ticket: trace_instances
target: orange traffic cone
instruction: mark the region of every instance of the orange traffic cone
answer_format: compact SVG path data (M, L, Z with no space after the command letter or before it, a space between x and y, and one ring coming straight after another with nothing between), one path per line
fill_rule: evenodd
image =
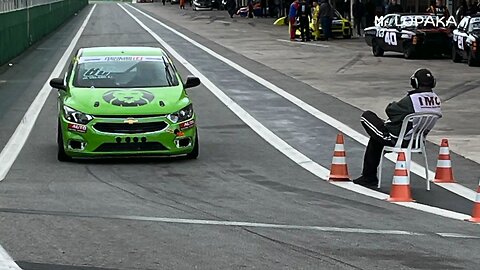
M393 202L412 202L413 200L411 194L409 179L409 173L406 166L406 160L404 152L399 152L395 168L395 171L391 188L390 197L386 200Z
M454 183L455 181L453 175L453 171L451 165L451 160L449 150L449 146L448 141L447 139L443 139L441 143L437 165L435 177L433 181L439 183Z
M480 223L480 181L477 189L477 193L472 213L472 217L469 219L467 220L469 221L477 223Z
M348 173L348 168L346 162L346 153L344 147L344 138L342 134L337 134L336 142L334 150L334 154L330 171L329 180L334 181L349 181L350 177Z

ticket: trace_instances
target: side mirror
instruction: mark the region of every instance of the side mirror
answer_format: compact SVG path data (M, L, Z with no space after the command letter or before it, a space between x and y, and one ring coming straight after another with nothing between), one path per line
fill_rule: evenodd
M66 87L64 83L64 79L62 78L55 78L51 80L50 81L50 85L53 89L54 88L61 90L66 90Z
M192 76L188 76L186 81L184 85L184 89L191 88L198 86L201 83L199 78Z

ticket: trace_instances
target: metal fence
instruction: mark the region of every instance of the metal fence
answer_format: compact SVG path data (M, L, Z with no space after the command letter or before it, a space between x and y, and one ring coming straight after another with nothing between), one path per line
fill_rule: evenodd
M0 0L0 13L3 13L15 10L18 10L41 5L63 1L61 0Z

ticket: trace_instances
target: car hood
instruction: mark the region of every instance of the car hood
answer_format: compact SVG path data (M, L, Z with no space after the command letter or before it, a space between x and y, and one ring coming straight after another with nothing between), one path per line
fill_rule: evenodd
M184 90L177 86L175 87L149 88L134 88L130 89L126 88L113 88L109 89L103 88L75 88L70 90L70 94L65 97L64 104L76 110L93 115L102 115L106 116L111 115L152 115L167 114L175 112L188 105L190 102Z

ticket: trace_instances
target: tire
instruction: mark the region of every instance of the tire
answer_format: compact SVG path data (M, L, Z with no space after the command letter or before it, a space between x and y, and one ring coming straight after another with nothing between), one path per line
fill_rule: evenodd
M66 154L66 153L64 149L64 143L62 134L61 129L60 122L58 122L57 131L57 157L58 161L63 162L68 162L72 160L72 158Z
M411 45L407 45L403 50L403 54L405 59L413 59L414 57L414 50L412 46Z
M384 54L384 50L376 43L378 42L372 41L372 52L374 56L379 57L383 56Z
M479 65L478 64L478 60L473 57L471 52L469 50L468 55L467 63L469 67L470 65L471 67Z
M455 46L452 46L452 61L456 63L462 62L461 61L462 59L458 54Z
M198 134L198 130L196 130L195 142L193 150L189 153L186 156L187 159L197 159L199 155L199 145Z

